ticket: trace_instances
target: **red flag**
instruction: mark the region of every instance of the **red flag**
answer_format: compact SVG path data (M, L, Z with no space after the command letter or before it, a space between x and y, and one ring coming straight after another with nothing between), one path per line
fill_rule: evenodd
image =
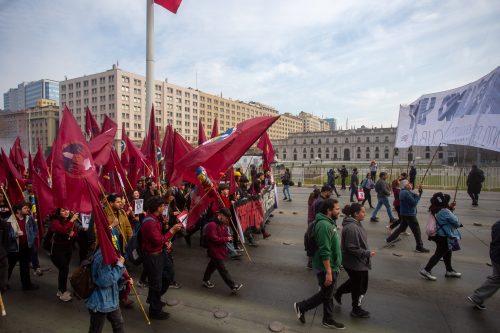
M165 8L175 14L176 14L179 7L182 1L183 0L154 0L155 3Z
M140 177L141 170L144 166L145 161L145 157L142 153L129 138L125 136L125 151L128 151L128 160L129 162L127 170L127 175L129 180L133 186L135 186Z
M59 207L74 211L83 212L90 212L93 208L89 195L81 195L86 193L86 182L95 193L98 193L98 180L94 160L81 131L76 121L68 108L65 107L60 125L56 142L53 147L53 170L52 187L54 195L54 203Z
M166 179L170 182L172 178L172 174L175 168L176 163L189 152L194 149L178 132L174 130L173 135L173 142L170 149L167 150L165 157L165 175Z
M102 133L92 138L88 143L88 147L91 153L94 160L95 165L104 165L108 163L113 145L117 129L117 124L112 121L107 115L104 122Z
M38 143L38 149L34 159L33 162L34 171L39 174L42 178L43 179L47 181L49 177L48 167L43 155L42 149L40 143Z
M101 204L95 191L94 190L94 185L88 182L86 178L84 178L87 186L88 194L90 198L91 210L93 214L95 230L103 258L103 263L109 265L116 263L118 259L117 253L114 247L111 242L111 235L110 230L108 226L108 220L105 214Z
M126 134L124 123L122 125L122 140L121 144L122 148L121 160L121 164L125 170L128 170L129 164L129 151L127 148L127 142L128 138Z
M91 138L95 137L101 133L101 131L97 122L93 116L88 106L85 109L86 114L85 121L85 131L87 135Z
M24 201L24 197L22 188L24 185L24 181L21 175L12 162L5 153L2 148L1 152L2 154L2 159L3 169L6 177L5 181L7 186L7 194L12 205L19 203Z
M262 160L263 158L263 169L266 170L270 170L270 164L274 162L274 150L270 139L266 131L261 137L257 145L257 147L263 151Z
M56 205L54 204L54 200L52 191L48 184L40 175L35 172L33 175L33 189L38 206L39 210L40 218L42 220L49 215L56 209Z
M215 137L219 136L218 124L218 120L217 116L214 120L213 126L211 134L211 138L215 138Z
M162 155L165 160L168 153L168 151L172 149L173 145L173 132L172 125L168 124L165 129L164 139L163 139L161 151Z
M208 141L189 152L175 164L174 172L172 176L174 185L178 185L183 180L195 183L197 178L196 175L196 170L199 166L203 166L206 170L208 175L211 179L218 179L221 172L225 173L227 169L237 161L257 140L273 123L279 119L279 116L271 117L266 116L250 119L239 124L235 128L231 128L219 137Z
M207 140L203 125L200 117L199 121L198 138L198 145L204 144L203 143Z
M19 136L17 137L10 151L9 157L21 174L24 173L25 169L24 158L28 157L27 156L22 149Z

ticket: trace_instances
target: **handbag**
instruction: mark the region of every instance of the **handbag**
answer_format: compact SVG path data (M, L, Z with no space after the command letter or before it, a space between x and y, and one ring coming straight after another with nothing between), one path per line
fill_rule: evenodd
M357 197L358 201L366 200L365 199L365 194L363 190L362 189L358 189L357 192Z
M459 243L458 238L452 237L454 238L448 238L448 242L449 248L453 251L457 251L461 250L460 244Z

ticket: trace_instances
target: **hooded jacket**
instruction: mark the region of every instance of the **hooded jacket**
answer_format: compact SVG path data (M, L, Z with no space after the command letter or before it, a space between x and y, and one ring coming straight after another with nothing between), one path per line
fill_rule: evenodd
M367 235L366 231L360 222L351 217L347 217L342 221L343 228L342 233L341 250L342 248L343 265L345 268L357 271L366 271L371 269L371 258L367 240Z
M318 248L313 256L312 265L315 270L324 272L325 270L323 263L324 260L329 260L332 271L339 272L339 269L342 262L342 255L340 247L340 242L336 226L334 220L319 212L316 216L316 224L314 230L314 236Z

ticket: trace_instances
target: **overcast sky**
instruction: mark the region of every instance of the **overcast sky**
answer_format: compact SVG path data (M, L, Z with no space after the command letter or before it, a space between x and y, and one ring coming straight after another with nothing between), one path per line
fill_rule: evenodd
M256 101L276 107L279 111L297 114L302 110L323 117L335 117L344 128L347 116L351 125L396 125L399 104L410 103L423 94L454 88L478 79L500 65L500 2L496 0L383 1L285 0L184 0L176 16L159 6L155 6L156 79L167 79L172 83L246 101ZM0 0L0 93L4 92L21 82L47 78L60 80L105 71L118 61L121 69L145 75L145 0Z

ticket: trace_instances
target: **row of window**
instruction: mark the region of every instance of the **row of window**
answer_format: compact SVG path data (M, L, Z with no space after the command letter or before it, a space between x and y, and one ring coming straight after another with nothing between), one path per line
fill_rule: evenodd
M371 141L370 137L365 137L365 141L366 143L370 143ZM361 143L362 141L361 137L357 137L356 142L357 143ZM377 135L374 142L377 143L381 142L378 136ZM318 138L316 142L318 144L322 144L322 139ZM384 142L389 142L389 137L385 135ZM324 143L329 144L330 142L330 138L326 138ZM333 143L338 143L339 139L337 138L333 138ZM315 144L315 141L312 137L310 140L310 144ZM345 143L349 143L349 137L346 137L344 140ZM307 139L304 138L302 144L307 144ZM297 145L297 139L294 139L293 142L294 145Z
M70 83L66 85L61 85L61 91L66 91L66 89L70 90L77 89L81 89L82 85L82 83L84 88L89 86L89 80L84 80L83 82ZM98 81L97 78L90 80L90 85L92 86L96 86ZM106 82L106 77L104 76L99 78L99 84L105 84ZM114 75L109 75L108 78L108 83L114 83Z

